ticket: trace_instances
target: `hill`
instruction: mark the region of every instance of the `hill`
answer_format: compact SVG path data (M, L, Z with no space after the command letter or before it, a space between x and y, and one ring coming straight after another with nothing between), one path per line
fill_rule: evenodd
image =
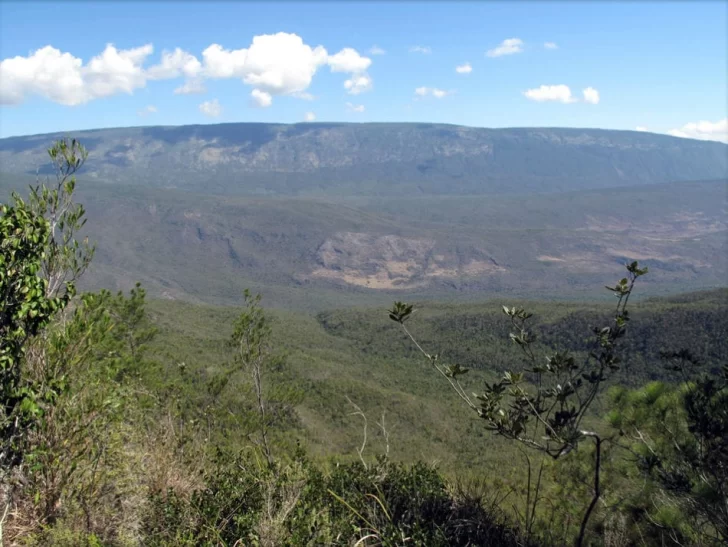
M724 178L728 170L728 146L720 143L691 140L642 132L559 128L486 129L438 124L375 124L310 123L289 125L237 123L213 125L105 129L71 132L66 135L80 138L92 153L84 174L87 179L116 184L138 184L147 187L176 188L210 194L313 196L397 196L551 192L692 180ZM0 163L7 174L32 174L46 165L45 150L50 141L66 134L52 134L0 139Z
M445 380L435 374L405 336L388 317L383 306L322 312L315 317L289 312L274 312L274 346L288 355L285 366L275 373L275 381L296 386L303 394L296 410L296 433L317 455L353 454L361 439L361 422L351 415L346 396L361 406L372 422L385 412L392 431L391 445L393 458L407 460L422 458L478 473L486 464L492 472L508 467L507 458L513 457L513 449L504 452L499 440L486 434L477 418L450 393ZM465 380L468 390L479 391L484 379L492 380L505 369L523 367L522 355L508 338L509 326L500 305L520 305L535 313L534 322L540 339L536 353L568 349L581 357L591 329L613 310L612 303L585 302L563 303L536 302L502 297L496 300L460 304L422 303L409 327L428 350L440 354L444 362L473 367ZM658 359L659 350L692 349L708 370L721 366L728 357L728 289L641 301L632 307L633 320L622 344L623 368L619 381L636 387L649 380L670 378ZM181 372L177 364L185 362L185 376L177 378L183 383L190 413L205 407L206 383L229 358L228 341L237 309L157 300L149 303L153 322L162 329L155 343L168 380L175 380ZM382 440L373 434L370 447L374 453L383 449ZM478 438L477 442L461 443L462 438Z

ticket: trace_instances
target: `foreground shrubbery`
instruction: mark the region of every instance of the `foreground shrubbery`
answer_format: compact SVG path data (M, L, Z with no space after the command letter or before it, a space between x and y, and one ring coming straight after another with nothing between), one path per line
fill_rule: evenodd
M442 476L433 468L420 464L409 467L381 460L369 467L359 463L337 465L327 474L304 458L270 469L249 458L222 459L206 473L205 487L184 498L172 490L152 496L144 532L149 545L256 545L349 545L359 542L366 545L521 545L516 534L505 525L502 516L489 513L483 508L479 500L451 492Z

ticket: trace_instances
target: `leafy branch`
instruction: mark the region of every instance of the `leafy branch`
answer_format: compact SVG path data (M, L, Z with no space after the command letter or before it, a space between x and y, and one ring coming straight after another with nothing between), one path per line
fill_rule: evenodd
M624 336L630 319L627 306L637 279L649 272L635 261L626 265L627 275L611 287L605 287L618 298L612 324L593 328L594 346L580 365L574 357L565 352L556 352L539 361L532 347L537 338L529 328L529 321L533 315L522 308L503 306L503 312L510 320L513 330L508 337L521 349L527 365L523 372L506 371L498 382L486 383L482 393L469 397L457 378L469 370L457 365L444 366L438 363L438 356L425 351L404 324L415 312L412 305L396 301L389 313L389 318L398 323L417 348L439 373L446 378L459 397L485 421L485 427L496 434L521 443L557 459L577 448L579 442L585 438L594 438L596 448L593 496L582 521L578 544L582 544L588 520L601 494L600 479L601 437L595 432L583 429L582 422L603 385L619 367L620 359L617 355L618 340Z

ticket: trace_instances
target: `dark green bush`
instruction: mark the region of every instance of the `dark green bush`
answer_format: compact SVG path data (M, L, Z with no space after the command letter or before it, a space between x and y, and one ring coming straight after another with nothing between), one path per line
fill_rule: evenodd
M153 495L144 529L145 545L234 545L238 540L247 545L350 545L365 538L361 545L400 545L405 544L434 546L497 545L501 546L518 545L517 535L501 518L486 511L479 500L454 495L441 475L433 468L424 464L409 466L392 463L382 458L368 467L359 462L335 465L329 474L302 458L270 471L250 458L238 457L218 460L215 470L206 477L206 485L186 499L172 492Z

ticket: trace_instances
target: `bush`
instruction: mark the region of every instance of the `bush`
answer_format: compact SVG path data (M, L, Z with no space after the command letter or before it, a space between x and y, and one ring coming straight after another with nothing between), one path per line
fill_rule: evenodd
M366 466L361 463L337 464L327 474L302 457L270 471L262 462L243 457L228 458L220 454L214 470L207 477L206 486L186 500L172 491L153 497L144 530L146 545L232 545L238 541L254 545L348 545L360 541L360 545L400 545L405 544L434 546L497 545L519 545L517 534L507 526L501 517L488 513L478 500L454 495L441 475L433 468L424 464L409 466L392 463L381 457L374 465Z

